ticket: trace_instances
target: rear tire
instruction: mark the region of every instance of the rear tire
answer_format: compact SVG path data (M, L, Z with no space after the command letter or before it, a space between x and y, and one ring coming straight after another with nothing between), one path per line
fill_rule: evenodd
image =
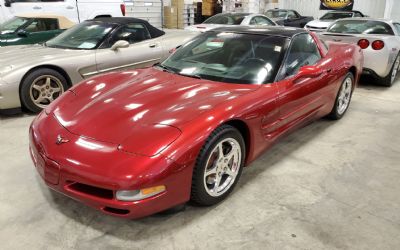
M345 77L337 94L334 106L328 117L329 118L333 120L338 120L342 118L345 114L347 111L350 104L354 87L354 78L353 74L349 72Z
M36 113L47 107L48 105L68 89L67 81L63 75L56 71L51 69L45 68L34 70L34 71L30 73L23 79L20 90L20 96L22 105L27 109L32 112Z
M240 178L244 163L245 157L245 145L243 137L237 129L228 125L222 125L211 134L202 148L197 158L193 172L191 192L191 201L197 205L206 206L213 205L225 199L233 190Z
M380 81L382 85L387 87L391 87L395 81L400 67L400 54L398 54L393 64L390 72L385 78L381 78L381 81Z

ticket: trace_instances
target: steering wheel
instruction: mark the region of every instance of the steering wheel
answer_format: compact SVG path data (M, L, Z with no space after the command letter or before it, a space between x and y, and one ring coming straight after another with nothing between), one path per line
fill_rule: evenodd
M257 67L264 66L266 65L266 61L264 59L260 58L250 58L246 59L243 63L245 65L249 67Z

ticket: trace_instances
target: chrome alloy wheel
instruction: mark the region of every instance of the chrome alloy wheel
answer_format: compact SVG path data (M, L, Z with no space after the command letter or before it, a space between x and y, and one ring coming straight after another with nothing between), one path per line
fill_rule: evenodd
M64 87L59 79L51 75L43 75L38 77L32 82L29 93L31 99L34 104L41 108L45 108L47 106L59 96L64 92Z
M242 156L241 149L239 142L232 138L228 138L221 141L215 146L207 160L206 166L204 174L204 186L206 190L209 195L214 197L218 197L222 195L229 190L234 183L240 169L241 159Z
M392 84L395 80L398 73L398 72L400 65L400 54L399 57L398 55L394 64L392 73L391 78L391 82Z
M353 83L353 81L351 77L348 77L344 82L341 87L338 99L337 113L340 115L344 114L344 113L347 109L350 103L352 91Z

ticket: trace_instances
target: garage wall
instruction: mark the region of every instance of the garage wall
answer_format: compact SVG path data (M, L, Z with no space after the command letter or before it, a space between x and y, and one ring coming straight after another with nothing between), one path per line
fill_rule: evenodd
M279 2L280 8L288 8L297 10L301 14L310 16L314 16L314 18L317 18L324 14L326 11L319 10L320 0L280 0ZM386 8L386 0L355 0L355 4L354 9L363 12L363 13L372 17L380 18L384 17ZM399 0L392 0L397 1Z

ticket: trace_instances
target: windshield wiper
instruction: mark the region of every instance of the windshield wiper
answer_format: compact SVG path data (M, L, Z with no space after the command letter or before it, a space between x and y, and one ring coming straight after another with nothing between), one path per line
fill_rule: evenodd
M160 63L155 63L157 64L152 65L160 68L164 71L162 72L167 72L169 73L178 75L188 77L199 79L203 79L198 75L182 74L182 73L174 71L174 70L169 67L164 65Z
M189 77L197 79L202 79L202 77L198 75L194 74L194 75L189 74L175 73L181 76Z
M166 66L161 64L162 63L154 63L156 64L152 65L160 68L164 71L162 72L166 72L174 74L177 73L170 68Z

